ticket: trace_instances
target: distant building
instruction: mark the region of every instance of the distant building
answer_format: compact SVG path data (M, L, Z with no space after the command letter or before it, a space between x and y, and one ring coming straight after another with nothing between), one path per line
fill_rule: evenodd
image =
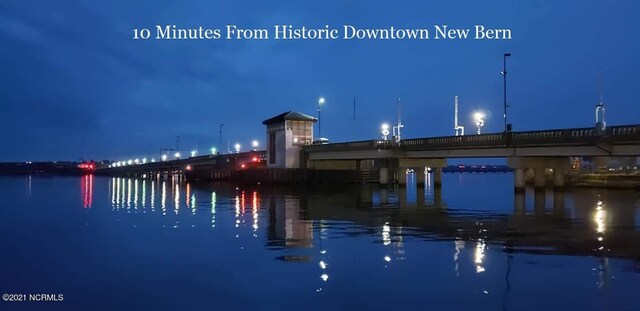
M300 146L313 143L313 125L317 120L316 118L302 113L290 111L276 116L262 122L267 128L267 167L280 168L300 168Z

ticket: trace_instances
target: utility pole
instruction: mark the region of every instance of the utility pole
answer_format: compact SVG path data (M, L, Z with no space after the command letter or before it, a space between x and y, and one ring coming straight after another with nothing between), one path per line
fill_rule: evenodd
M219 148L222 149L222 128L224 125L225 124L220 124L219 129Z

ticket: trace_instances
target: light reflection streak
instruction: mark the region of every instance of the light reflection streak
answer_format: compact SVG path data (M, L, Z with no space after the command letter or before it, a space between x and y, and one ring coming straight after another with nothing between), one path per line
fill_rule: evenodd
M461 240L458 240L454 241L455 246L454 261L455 265L454 269L457 277L458 275L459 277L459 253L460 255L462 248L463 250L465 246L465 242Z
M162 184L161 201L161 205L162 215L165 216L166 216L166 181L163 181Z
M91 174L89 175L83 175L81 179L81 190L83 202L83 208L90 208L92 207L93 195L93 175Z
M155 182L153 179L151 182L151 187L150 202L150 206L153 212L154 210L155 212Z
M483 266L483 261L484 261L486 245L484 240L482 239L478 239L476 246L474 257L475 259L476 269L476 273L481 273L485 271L485 269Z
M135 179L134 182L134 207L137 211L138 203L138 179Z
M174 208L176 216L179 212L180 206L180 191L179 186L180 185L176 184L174 190L175 188L174 199Z
M132 186L132 181L129 177L127 184L127 209L130 209L131 205Z
M214 190L211 195L211 203L212 221L212 228L215 228L216 218L216 193Z
M146 181L147 180L143 179L142 184L142 193L141 204L142 208L146 208Z
M255 232L259 229L258 222L258 204L259 206L258 199L258 195L256 191L253 192L252 201L252 208L253 226L254 232ZM255 237L256 237L255 233L254 236Z
M116 194L116 189L115 191L116 183L116 179L117 178L113 177L110 183L111 197L111 203L112 209L115 208L116 200L115 196Z

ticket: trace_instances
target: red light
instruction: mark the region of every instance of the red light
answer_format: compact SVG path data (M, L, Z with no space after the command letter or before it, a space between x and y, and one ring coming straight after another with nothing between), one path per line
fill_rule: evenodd
M186 168L186 170L191 170L192 169L191 165L187 165Z
M258 160L258 158L257 157L253 157L253 162L257 162Z
M243 164L242 163L241 168L245 168L246 166L247 165Z

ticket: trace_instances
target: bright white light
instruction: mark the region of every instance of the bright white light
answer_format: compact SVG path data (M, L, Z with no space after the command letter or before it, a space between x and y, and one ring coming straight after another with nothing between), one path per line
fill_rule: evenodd
M320 268L324 270L325 268L326 270L326 263L324 261L320 261L319 264Z
M127 164L130 165L132 165L133 161L131 160L132 159L128 160Z
M319 104L321 105L325 103L325 99L322 97L320 97L319 100Z
M217 152L217 149L214 147L211 148L211 152L214 156Z
M140 162L140 161L137 157L134 161L135 164L139 164Z
M384 122L381 126L381 132L384 140L387 140L389 133L389 124L385 123Z
M166 154L163 154L161 157L162 161L166 161L168 157Z
M174 155L175 158L180 158L181 155L180 152L176 152Z
M326 274L322 274L321 277L322 280L326 282L328 280L329 276Z
M257 148L259 144L257 140L253 140L252 142L252 146L254 150L255 149Z
M147 158L146 157L142 159L142 163L145 164L147 163Z
M236 153L239 153L241 148L241 145L238 143L237 142L234 146Z
M191 157L195 157L197 155L197 151L196 150L192 150L191 153Z
M385 256L384 259L386 262L390 262L391 260L390 256Z
M155 158L151 158L151 162L153 163L156 162Z

